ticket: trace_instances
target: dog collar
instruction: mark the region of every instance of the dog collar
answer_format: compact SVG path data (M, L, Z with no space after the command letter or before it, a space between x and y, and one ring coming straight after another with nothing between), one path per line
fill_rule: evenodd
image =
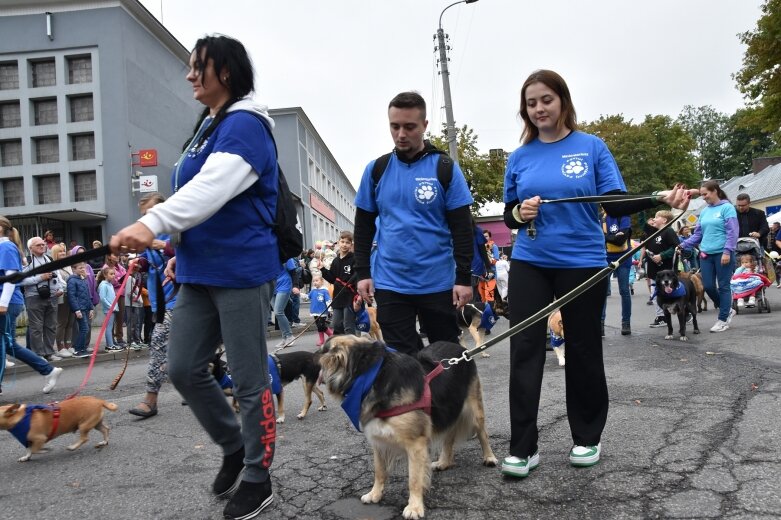
M368 371L356 377L353 383L347 391L344 396L341 406L357 430L362 431L360 425L360 417L361 405L363 400L370 390L383 363L384 358L380 357L372 366Z
M280 375L281 373L281 365L278 357L274 354L268 354L268 365L269 381L273 394L278 395L282 392L282 384Z

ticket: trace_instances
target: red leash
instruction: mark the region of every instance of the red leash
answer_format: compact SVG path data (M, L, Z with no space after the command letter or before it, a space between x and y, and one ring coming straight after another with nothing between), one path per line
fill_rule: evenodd
M86 387L91 375L99 349L100 343L105 334L109 319L118 303L120 297L124 296L124 289L128 280L131 276L132 270L138 259L133 259L128 266L127 273L116 294L115 298L106 314L98 336L95 342L87 371L80 385L75 391L64 398L63 401L71 399L75 397Z

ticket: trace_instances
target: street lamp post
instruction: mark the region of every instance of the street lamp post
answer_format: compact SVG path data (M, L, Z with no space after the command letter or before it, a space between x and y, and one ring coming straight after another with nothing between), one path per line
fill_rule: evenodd
M449 155L454 162L458 162L455 123L453 113L449 78L447 48L445 42L445 35L442 26L442 16L447 9L461 3L467 4L476 2L479 0L460 0L445 7L440 14L438 28L436 35L440 57L440 63L443 86L445 106L447 136Z

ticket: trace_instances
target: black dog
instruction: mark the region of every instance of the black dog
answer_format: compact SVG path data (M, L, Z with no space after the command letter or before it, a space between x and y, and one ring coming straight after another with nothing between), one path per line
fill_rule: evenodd
M664 339L673 339L672 313L677 315L679 324L680 341L687 341L686 331L687 313L693 317L693 330L695 334L699 334L697 319L697 295L690 279L679 278L673 270L664 270L657 273L656 280L656 293L657 301L664 312L664 318L668 328L668 332Z
M306 416L312 403L312 392L316 395L320 402L319 412L327 409L324 399L324 394L317 386L320 369L319 359L323 355L319 352L295 351L286 353L269 354L268 364L275 363L278 372L282 387L295 380L301 378L303 383L305 400L302 410L296 417L301 420ZM277 395L277 423L285 423L284 394L283 387Z

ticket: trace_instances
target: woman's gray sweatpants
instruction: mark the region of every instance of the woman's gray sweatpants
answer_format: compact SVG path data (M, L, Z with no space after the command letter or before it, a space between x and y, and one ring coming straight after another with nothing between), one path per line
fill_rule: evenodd
M245 446L245 472L242 480L250 482L263 482L269 478L269 470L274 454L276 427L275 410L268 377L266 337L266 326L269 314L273 281L258 287L237 289L187 284L181 286L174 309L176 318L171 325L168 353L169 379L185 399L199 422L226 456ZM209 365L221 340L224 344L229 368L234 385L234 394L240 405L241 426L218 383L209 371Z

